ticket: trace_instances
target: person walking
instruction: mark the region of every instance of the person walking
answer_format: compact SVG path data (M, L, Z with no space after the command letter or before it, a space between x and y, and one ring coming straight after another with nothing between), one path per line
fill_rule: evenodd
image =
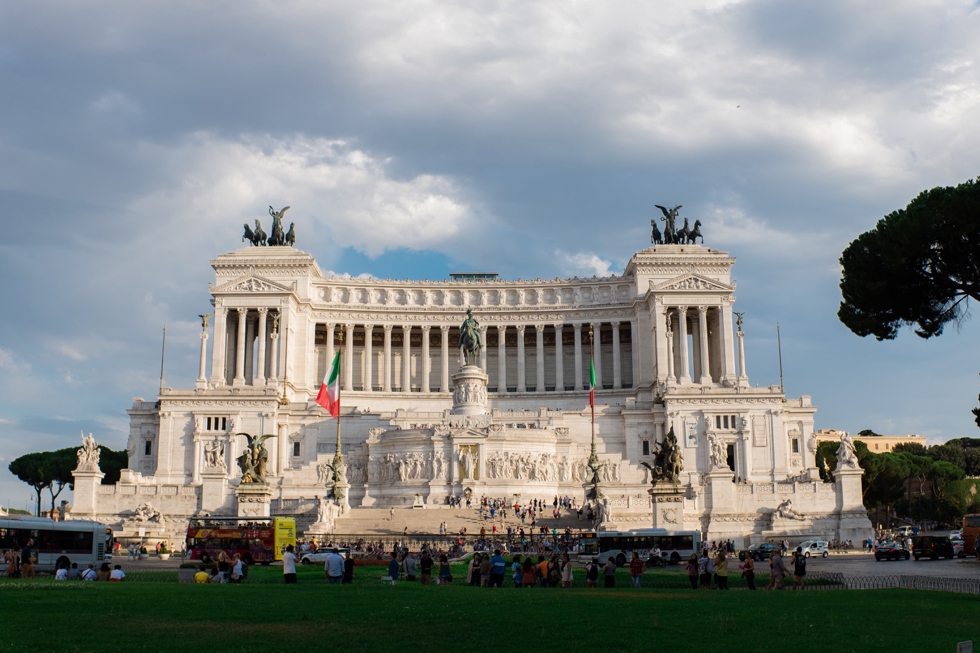
M629 569L633 588L640 588L642 583L642 577L645 570L645 566L643 562L640 558L638 552L634 551L630 562Z
M569 588L573 586L573 568L568 555L564 555L562 561L562 588Z
M770 562L771 566L771 576L770 587L776 590L780 590L784 589L784 582L785 576L789 574L789 570L785 567L782 555L778 550L773 552Z
M286 552L282 555L284 582L286 584L297 584L296 563L296 558L293 545L289 544L286 548Z
M795 590L799 587L801 591L805 589L806 563L806 558L802 551L802 547L797 547L794 555L791 561L794 569L794 579L792 589Z
M616 564L610 556L603 568L604 580L604 588L611 588L615 587L615 580Z
M523 572L523 567L520 556L515 556L511 565L512 579L515 588L519 588L522 586Z
M691 586L695 591L698 587L699 571L698 555L692 553L690 558L686 565L686 569Z
M727 555L725 551L721 550L718 554L715 561L715 579L716 585L719 590L728 590L728 568Z
M743 570L742 575L745 579L749 590L756 590L754 582L755 575L754 564L755 566L754 560L751 555L748 555L743 565Z

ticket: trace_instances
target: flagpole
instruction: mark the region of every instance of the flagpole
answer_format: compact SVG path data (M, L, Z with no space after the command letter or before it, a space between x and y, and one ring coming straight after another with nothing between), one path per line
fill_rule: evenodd
M335 466L342 461L341 450L341 419L340 406L341 388L343 376L343 364L345 340L343 329L341 332L341 342L338 361L337 394L337 417L336 450L334 462Z

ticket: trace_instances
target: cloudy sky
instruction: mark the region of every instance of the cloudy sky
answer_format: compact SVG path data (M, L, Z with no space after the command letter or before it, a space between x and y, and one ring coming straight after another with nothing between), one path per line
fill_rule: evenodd
M32 491L6 472L6 462L26 452L75 445L82 429L115 449L125 446L130 399L153 396L158 385L161 327L168 327L168 385L188 388L196 374L197 314L209 311L210 257L240 247L241 225L288 203L300 248L313 254L324 270L389 277L444 278L450 270L493 270L508 278L621 272L631 254L647 245L654 204L684 204L682 215L702 221L707 244L737 256L738 305L746 316L748 373L753 384L778 383L775 324L781 324L786 393L813 395L818 427L927 435L932 442L979 433L970 413L978 394L978 327L970 320L929 342L906 331L893 343L852 336L836 319L840 253L850 240L927 187L960 183L978 175L980 10L975 2L535 2L181 2L17 2L0 0L0 299L0 504L24 507Z

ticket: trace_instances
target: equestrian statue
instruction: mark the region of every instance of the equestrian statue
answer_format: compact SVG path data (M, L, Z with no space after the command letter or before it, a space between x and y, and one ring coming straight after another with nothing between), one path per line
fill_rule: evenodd
M460 334L459 347L461 351L463 365L476 365L478 361L480 352L483 347L479 324L472 314L472 309L467 309L467 317L462 324L460 328Z

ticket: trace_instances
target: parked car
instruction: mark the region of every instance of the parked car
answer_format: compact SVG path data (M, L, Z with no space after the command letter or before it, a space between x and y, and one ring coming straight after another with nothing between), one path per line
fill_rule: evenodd
M332 553L332 548L322 548L313 553L307 552L302 554L300 561L302 565L320 564L324 564L328 555ZM346 556L348 549L346 548L340 548L338 553L342 556Z
M961 536L955 535L951 535L949 539L953 547L954 555L959 558L964 558L966 554L965 551L965 544Z
M912 537L913 545L912 554L917 561L924 556L933 559L938 559L940 556L951 560L954 556L954 550L953 545L948 535L931 533Z
M781 550L780 545L773 543L761 543L751 545L746 549L739 552L739 560L743 561L750 556L756 561L763 561L768 560L770 556L773 552Z
M876 561L887 560L896 560L903 559L908 560L910 557L910 552L899 542L884 542L876 545L874 553Z
M828 543L829 542L821 540L810 540L802 542L799 546L803 548L802 549L805 557L815 557L819 556L825 558L829 556Z

